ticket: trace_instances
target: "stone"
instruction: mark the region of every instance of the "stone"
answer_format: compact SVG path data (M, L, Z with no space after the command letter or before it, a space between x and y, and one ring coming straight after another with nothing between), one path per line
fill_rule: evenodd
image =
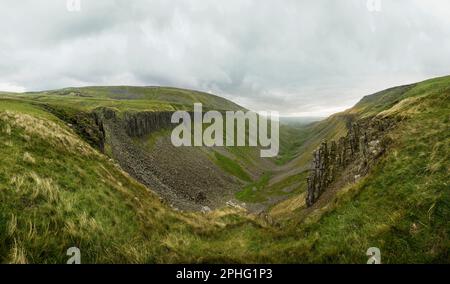
M384 137L386 132L394 124L390 121L385 121L375 118L363 120L349 124L348 128L348 132L346 136L340 137L338 141L331 141L329 147L327 141L323 141L317 149L313 153L313 158L310 167L310 172L307 178L307 186L306 203L308 207L314 204L320 196L339 176L342 171L350 167L350 171L354 175L349 177L356 181L368 172L369 167L374 164L374 162L384 151L388 142Z
M206 206L202 206L201 208L201 212L205 214L209 212L211 212L211 211L210 207Z

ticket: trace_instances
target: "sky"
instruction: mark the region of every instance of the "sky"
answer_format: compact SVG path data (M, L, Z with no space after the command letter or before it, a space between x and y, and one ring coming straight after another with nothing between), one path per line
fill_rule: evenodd
M148 0L78 0L50 0L0 0L0 91L33 91L54 89L72 86L109 85L171 86L210 92L229 99L255 111L270 110L289 116L324 116L349 108L364 96L386 88L450 74L450 1L446 0L320 0L316 1L280 0Z

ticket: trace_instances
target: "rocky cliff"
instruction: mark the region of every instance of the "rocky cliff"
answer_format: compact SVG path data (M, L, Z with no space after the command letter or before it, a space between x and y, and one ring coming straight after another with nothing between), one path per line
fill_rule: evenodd
M136 113L125 113L123 121L127 134L131 137L142 137L160 129L170 127L172 126L171 122L171 118L172 112L140 112Z
M102 116L99 112L85 112L62 107L54 106L47 104L36 104L43 108L51 113L60 119L66 122L74 131L84 139L92 146L98 149L103 152L105 144L105 132L103 127Z
M205 149L201 147L176 147L172 145L169 134L161 133L161 130L166 130L178 125L171 123L171 112L130 112L120 113L110 108L100 108L96 111L105 133L106 153L117 162L123 170L140 182L156 192L173 207L181 210L198 211L205 207L214 208L224 203L223 199L229 199L240 187L240 182L220 169L211 159L212 149ZM157 132L152 147L146 144L153 132Z
M313 205L324 191L337 179L341 177L344 173L350 181L354 181L365 175L371 167L384 152L389 142L387 135L387 131L396 124L393 120L374 117L349 123L347 136L342 137L337 141L323 141L317 150L313 151L313 159L311 164L310 173L307 179L307 187L306 202L307 206Z

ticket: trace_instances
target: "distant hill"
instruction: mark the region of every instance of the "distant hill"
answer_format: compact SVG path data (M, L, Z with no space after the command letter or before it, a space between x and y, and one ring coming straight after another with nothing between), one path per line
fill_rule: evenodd
M296 124L307 124L313 122L319 121L325 119L325 117L298 117L288 116L290 117L284 116L280 116L280 123L285 124L291 124L289 125Z
M25 98L31 98L38 101L62 104L66 104L86 110L90 110L102 106L113 107L120 110L155 111L185 109L191 110L195 101L203 104L205 109L226 110L242 110L244 108L230 101L215 95L198 91L168 87L145 87L123 86L99 86L93 87L67 88L56 90L37 92L32 92L16 95Z

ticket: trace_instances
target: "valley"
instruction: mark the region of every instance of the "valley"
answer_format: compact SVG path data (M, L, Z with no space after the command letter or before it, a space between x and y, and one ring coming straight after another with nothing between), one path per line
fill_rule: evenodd
M450 223L449 160L450 76L389 89L365 97L352 108L319 121L281 123L280 131L280 152L276 158L260 158L260 147L174 147L171 142L171 114L178 110L193 112L193 103L202 102L204 110L235 111L246 109L230 101L208 93L165 87L86 87L27 93L0 93L0 244L0 261L7 263L64 263L66 249L72 246L80 247L85 263L255 263L366 263L366 248L375 246L380 248L386 263L448 263L450 259Z

